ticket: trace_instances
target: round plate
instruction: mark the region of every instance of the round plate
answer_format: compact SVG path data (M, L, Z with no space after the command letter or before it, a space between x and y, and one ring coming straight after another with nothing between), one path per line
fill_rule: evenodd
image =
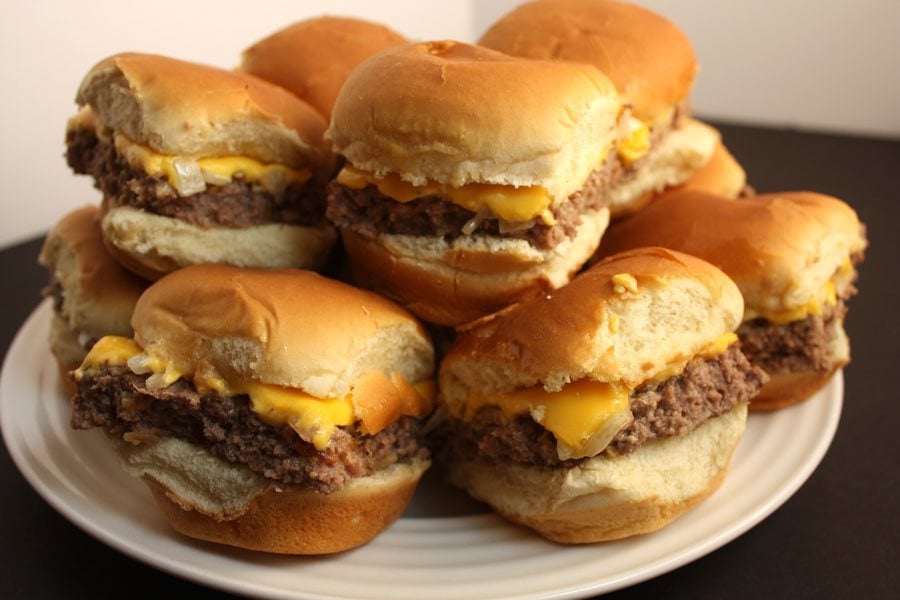
M608 543L570 547L550 543L522 528L507 523L433 477L426 478L406 514L373 542L356 550L325 557L287 557L253 553L189 540L173 532L158 512L144 484L123 474L100 431L76 432L68 427L69 412L54 361L47 348L51 307L46 301L33 313L20 330L5 361L0 382L0 425L12 458L29 482L54 508L91 535L134 558L187 579L240 594L276 598L424 599L441 597L518 598L571 598L588 596L632 585L676 568L710 552L748 530L780 506L809 477L826 452L839 422L844 383L840 372L824 390L805 403L770 414L752 414L723 486L711 498L666 528L644 536Z

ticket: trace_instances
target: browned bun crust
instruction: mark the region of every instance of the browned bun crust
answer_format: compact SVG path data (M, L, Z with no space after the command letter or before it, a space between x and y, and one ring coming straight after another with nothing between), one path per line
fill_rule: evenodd
M175 530L188 537L252 550L283 554L324 554L344 551L367 543L401 516L411 499L426 464L419 470L408 470L404 477L395 477L367 486L352 486L330 494L324 494L303 490L269 491L255 498L240 517L229 520L222 520L204 514L184 505L175 494L149 476L143 478L163 514ZM368 478L378 480L378 475Z
M806 371L794 373L780 373L770 374L769 380L764 386L758 395L753 398L750 404L750 411L755 412L771 411L794 405L807 399L820 390L827 384L842 365L838 364L830 371Z
M685 190L691 190L714 194L728 198L737 198L747 184L746 172L724 145L719 141L708 163L694 174L692 178L683 184L663 193Z
M479 40L479 44L512 55L535 59L555 59L591 64L606 74L627 101L631 104L634 116L650 124L670 120L674 106L686 99L692 86L697 69L695 54L688 38L676 25L660 15L634 4L601 0L546 0L522 4L495 23Z
M241 70L281 86L307 102L326 118L330 119L333 105L340 89L352 70L366 58L384 49L407 42L403 36L382 25L356 18L323 16L295 23L257 42L243 52Z
M326 123L313 108L286 90L250 75L151 54L124 53L109 57L95 65L83 79L76 98L79 105L89 105L102 124L125 135L131 140L164 154L197 157L247 156L265 163L279 163L294 167L329 168L332 158L322 139Z

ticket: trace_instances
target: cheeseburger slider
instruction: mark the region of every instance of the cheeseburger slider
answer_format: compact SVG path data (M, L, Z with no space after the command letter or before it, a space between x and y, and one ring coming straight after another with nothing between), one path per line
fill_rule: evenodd
M864 229L852 208L836 198L809 192L765 194L735 202L702 192L688 191L663 196L634 217L612 228L601 247L600 257L653 243L697 256L718 266L736 282L745 300L743 323L737 332L749 361L767 371L770 381L751 403L752 410L770 410L802 401L826 384L836 370L850 361L849 342L843 327L847 299L855 293L856 265L860 263L867 244Z
M622 140L610 166L615 184L608 198L613 217L636 211L649 201L654 193L687 180L710 159L719 137L718 131L690 118L689 95L697 69L695 54L687 37L677 26L660 15L633 4L603 0L539 0L521 5L495 23L479 40L479 44L512 55L535 59L554 59L592 64L610 78L630 108L629 115L622 125Z
M305 271L241 269L222 265L201 265L178 270L152 285L138 301L132 322L135 338L106 337L97 342L73 377L78 387L71 424L77 429L102 428L113 441L125 470L144 479L174 529L191 537L254 550L294 554L338 552L367 542L401 515L429 462L427 449L421 444L420 421L431 411L433 347L419 324L407 313L385 299Z
M443 325L456 325L493 312L521 298L561 286L584 263L608 224L606 158L614 151L621 105L612 84L592 66L514 58L491 50L451 41L402 45L384 51L364 62L351 74L338 96L328 134L335 149L348 162L329 186L328 218L339 227L357 282L397 299L421 318Z
M76 100L83 108L67 125L67 160L75 172L92 175L96 186L104 193L102 227L106 243L116 258L138 274L154 279L167 272L193 263L216 262L241 266L317 268L323 264L336 236L324 217L324 186L332 159L322 140L324 121L311 107L279 87L250 76L154 55L122 54L105 59L92 68L82 82Z
M107 335L132 336L132 330L130 322L135 303L149 283L120 266L108 253L103 243L99 222L99 208L87 205L68 213L49 231L39 256L39 262L50 271L50 281L44 293L53 298L54 313L51 325L50 348L64 374L79 366L90 348L100 338Z
M722 272L700 259L658 248L646 248L614 256L584 272L565 287L492 315L462 331L440 368L440 406L433 435L438 458L447 464L451 480L513 521L526 525L549 539L566 543L587 543L621 538L660 529L713 492L723 479L731 454L744 432L748 401L764 383L765 373L749 364L732 332L739 323L744 306L738 288Z
M244 51L240 70L279 85L307 102L327 119L330 119L335 100L341 87L352 70L365 59L388 47L406 43L406 38L384 26L361 19L323 16L298 22L270 35Z

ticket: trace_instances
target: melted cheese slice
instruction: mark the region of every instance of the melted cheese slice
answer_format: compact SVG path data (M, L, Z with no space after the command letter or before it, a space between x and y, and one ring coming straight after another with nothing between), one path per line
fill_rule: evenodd
M480 408L488 405L498 407L508 420L526 414L553 434L557 441L557 451L561 459L591 457L602 451L622 428L634 419L630 409L630 397L634 390L622 384L583 379L568 384L556 392L549 392L538 386L501 394L480 394L472 391L463 406L450 410L453 415L464 420L471 420ZM722 335L695 355L694 357L711 358L722 353L739 339L736 334L729 332ZM661 381L682 373L689 359L665 369L652 380Z
M404 181L396 174L391 173L382 178L348 165L343 168L336 178L339 183L351 189L362 189L369 185L375 185L380 193L399 202L407 202L430 195L442 195L454 203L476 213L485 209L504 221L513 222L521 222L539 218L546 224L553 225L555 220L550 209L551 199L546 189L540 186L519 187L508 185L474 183L458 187L435 183L431 183L421 186L416 186Z
M238 176L249 182L259 184L271 192L277 193L290 183L302 183L310 179L312 173L307 169L295 169L278 163L266 164L247 156L235 156L196 158L175 156L160 154L145 146L136 143L118 132L115 136L115 145L118 153L132 165L155 177L164 177L182 196L204 191L207 184L218 185L225 185Z
M320 451L325 449L337 427L351 425L357 421L352 395L333 398L319 398L306 393L299 389L252 381L241 384L231 384L215 374L199 373L194 375L194 385L199 390L212 390L218 393L228 395L246 394L250 398L251 408L263 422L273 425L288 425L303 439ZM75 374L76 381L82 380L84 370L104 365L138 367L140 373L152 372L151 377L158 377L162 386L170 385L182 376L164 359L146 354L140 346L131 339L117 336L107 336L100 339L90 351ZM431 380L404 386L426 400L429 406L435 393L434 384ZM420 403L412 401L410 409L416 408Z
M809 298L806 304L790 310L772 311L757 311L749 308L745 309L744 322L761 317L775 324L781 325L796 321L803 320L811 316L822 316L826 307L837 305L836 277L827 282L820 293ZM839 271L839 275L846 275L846 272Z

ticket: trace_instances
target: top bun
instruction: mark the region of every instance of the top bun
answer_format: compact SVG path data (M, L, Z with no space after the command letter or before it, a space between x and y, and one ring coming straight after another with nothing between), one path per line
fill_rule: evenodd
M503 393L540 384L548 391L558 391L566 384L583 378L633 387L663 372L672 364L682 364L740 324L743 310L742 296L733 282L719 270L698 258L660 248L644 248L611 257L587 270L565 286L549 294L525 301L473 324L460 333L441 367L441 394L450 401L464 401L469 389L477 389L482 393Z
M615 128L622 106L611 82L592 66L515 58L488 49L452 41L407 44L386 50L362 63L349 77L336 100L329 132L335 151L345 156L352 165L380 176L393 172L416 186L431 181L455 186L482 183L545 187L553 200L560 203L583 186L590 173L598 167L615 141Z
M479 44L516 56L537 59L555 59L588 63L595 66L611 79L637 118L651 125L671 121L675 106L687 99L697 70L695 54L689 40L676 25L654 12L633 4L603 0L542 0L521 5L494 24L479 40Z
M227 381L255 381L300 389L316 397L344 397L364 374L373 371L400 375L411 383L429 378L433 369L433 348L425 331L411 315L382 297L306 271L243 269L220 265L198 265L174 271L150 287L137 303L132 321L136 340L148 354L166 359L181 374L195 374L206 368Z
M132 141L149 147L159 153L197 157L247 156L265 163L281 163L292 167L327 166L331 158L322 140L325 124L321 116L303 101L277 86L249 75L150 54L124 53L106 58L91 69L81 83L76 99L79 105L89 105L104 126L120 131Z
M632 217L610 229L601 242L600 256L648 245L660 245L703 258L725 271L740 287L748 309L764 314L799 309L822 294L827 282L852 254L862 251L866 245L861 224L852 208L836 198L811 192L787 192L760 195L735 202L718 196L696 191L684 191L664 195Z
M341 87L352 70L366 58L386 48L405 43L406 39L401 35L382 25L359 19L324 16L294 23L258 42L243 52L241 70L281 86L307 102L326 118L330 119L335 100Z
M140 295L149 284L121 266L110 256L103 242L99 221L99 208L89 204L68 213L49 232L40 253L39 262L50 270L64 291L64 301L61 308L61 317L74 332L97 338L107 335L131 336L130 322L133 309Z

